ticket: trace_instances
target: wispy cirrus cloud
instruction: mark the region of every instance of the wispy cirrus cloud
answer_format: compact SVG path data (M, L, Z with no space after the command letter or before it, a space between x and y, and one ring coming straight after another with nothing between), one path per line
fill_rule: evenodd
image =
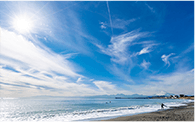
M6 30L1 29L2 34L1 41L1 55L0 59L1 59L0 69L2 73L0 75L1 79L0 86L1 97L7 97L5 96L14 97L23 97L39 95L47 95L70 96L78 96L106 94L114 94L109 91L109 89L116 89L116 93L120 92L117 87L112 87L112 84L107 83L107 86L111 86L107 89L103 88L102 84L96 82L97 88L94 89L94 87L88 84L84 84L85 81L92 82L92 80L84 76L77 73L74 66L68 59L71 58L72 54L57 54L42 45L42 48L32 42L26 38L22 36Z
M157 44L153 42L153 43L144 44L143 42L144 47L139 53L138 55L146 54L147 53L151 53L149 52L153 51L154 47L158 45L159 44ZM149 40L149 42L150 42L150 41Z
M135 54L130 55L127 49L132 43L134 41L141 38L146 36L149 33L145 32L140 32L137 30L135 30L118 36L111 37L110 43L112 43L106 48L103 47L103 46L96 44L96 46L100 48L101 52L107 55L111 56L111 61L115 62L116 63L122 64L126 62L127 61L129 57L133 56Z
M30 91L35 95L44 94L52 94L69 96L74 95L79 95L81 92L83 96L84 95L97 94L97 92L90 88L90 86L80 83L79 84L75 83L76 79L79 82L83 76L77 73L73 65L68 59L71 55L66 56L64 55L57 54L42 45L42 48L28 40L28 39L20 35L18 35L12 32L6 31L8 30L1 29L1 59L1 75L0 73L1 79L1 87L5 88L0 92L5 94L1 97L5 97L8 91L13 91L17 89L18 91L16 96L14 96L16 92L12 94L10 92L8 96L16 97L23 96L28 96Z
M112 33L113 35L113 32L112 21L111 17L109 5L108 1L106 1L108 11L110 24L111 29Z
M131 94L133 93L126 90L121 90L116 87L116 84L112 84L112 82L102 81L94 81L93 83L97 86L101 94L113 95L114 94L122 94L120 93L127 94Z
M185 55L185 54L190 52L194 50L194 43L191 43L193 44L189 44L191 45L179 55Z
M162 59L165 63L166 66L168 63L168 68L170 66L169 57L173 55L175 55L175 53L170 53L169 55L165 55L165 54L161 56Z
M148 69L151 64L150 62L146 62L144 59L142 63L141 64L141 65L144 69Z
M94 44L100 49L101 53L108 55L109 56L110 56L111 63L110 66L106 65L108 71L121 79L131 83L134 83L130 75L131 73L131 71L134 67L139 65L137 61L135 61L136 57L137 59L139 55L142 55L150 52L154 50L154 47L159 44L157 44L153 41L139 41L143 38L145 38L149 36L149 32L140 32L140 30L138 29L127 33L116 36L111 37L110 43L107 47L103 47L105 46L98 44ZM145 68L150 65L143 64ZM137 50L141 48L143 48L139 51ZM133 49L138 48L135 50Z
M99 91L106 92L108 94L109 94L114 91L112 90L115 90L115 84L114 86L111 82L99 81L94 81L93 83L101 90Z
M52 18L51 22L48 22L48 27L50 31L45 34L37 34L38 35L43 35L39 37L41 38L44 35L44 40L46 40L50 43L55 43L56 45L48 47L51 48L55 48L57 44L57 46L61 51L62 52L67 51L65 52L70 52L88 55L92 55L90 47L86 44L91 43L91 41L96 41L96 38L87 33L82 21L82 19L80 18L78 13L73 10L75 9L67 9L69 6L70 3L67 3L67 8L66 7L63 9L58 8L55 10L53 11L64 11L62 10L66 9L63 14L61 12L54 14L47 14L49 15L45 17L45 20L51 20L48 18ZM80 2L70 5L70 6L79 5ZM59 15L62 16L59 18L54 16Z
M127 26L131 23L137 20L135 18L127 20L120 19L116 18L118 19L113 19L113 26L111 27L118 29L125 29L126 27Z
M156 13L155 12L154 8L150 6L146 3L144 4L149 8L152 13Z
M192 43L183 51L179 54L177 56L173 57L174 59L179 60L178 58L181 58L186 56L186 54L187 54L194 51L194 42Z
M62 78L57 78L57 77L52 79L46 78L42 75L42 79L40 80L34 79L30 77L26 77L21 75L20 73L16 74L10 71L7 72L6 70L2 69L0 70L4 72L1 75L1 79L2 79L0 83L1 89L0 88L1 96L2 97L25 97L39 95L43 95L62 96L77 96L92 95L96 95L99 93L87 85L68 82ZM12 76L12 78L8 78L11 76Z
M150 76L150 78L149 79L145 79L145 84L133 85L127 85L133 92L146 95L150 95L161 92L161 91L165 91L169 93L179 94L183 93L188 94L194 94L194 71L193 69L186 72L180 72L176 71L176 72L170 74L162 75ZM141 91L138 89L142 89Z
M14 67L20 68L25 66L28 68L33 69L33 68L39 71L55 72L66 75L66 76L73 77L79 76L79 74L75 73L73 66L67 59L60 55L53 52L45 47L46 50L41 49L39 46L34 44L30 41L20 35L16 35L15 33L7 31L3 29L1 29L2 34L1 39L1 53L3 60L2 58L2 63L6 65L10 65ZM18 62L14 63L12 63L16 61ZM18 64L15 63L19 62L18 63Z
M106 67L108 67L108 71L121 79L126 81L130 83L135 83L132 79L130 75L131 69L135 66L133 65L137 65L131 60L129 60L129 64L131 65L126 65L126 67L125 68L121 68L121 67L115 64L113 64L109 66Z
M149 46L144 48L139 52L139 55L146 54L144 53L148 53L152 50L149 50L150 47Z
M122 29L122 30L126 29L126 25L127 26L131 23L137 20L135 18L127 20L120 19L116 18L118 19L112 19L113 22L112 27L113 29ZM100 25L101 29L106 29L107 27L111 27L110 25L105 22L100 22L101 26Z
M101 26L99 27L102 29L106 29L107 28L105 23L104 22L100 22Z
M45 74L41 72L33 73L26 71L17 72L5 69L2 65L0 69L2 73L0 74L1 78L0 87L1 97L25 97L39 95L46 95L65 96L76 96L93 95L97 95L100 93L93 88L87 85L82 83L78 83L71 79L64 76L60 76L55 74L50 74L54 77L49 77L45 75ZM34 77L29 77L29 75L31 75ZM82 80L79 77L78 80ZM28 75L23 74L27 74L28 72Z
M78 83L82 81L81 77L79 77L76 82Z

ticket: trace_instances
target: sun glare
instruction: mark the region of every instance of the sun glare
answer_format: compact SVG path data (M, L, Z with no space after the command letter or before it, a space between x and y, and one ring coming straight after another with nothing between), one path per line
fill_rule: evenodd
M33 27L33 22L29 17L25 16L22 16L15 18L13 22L13 26L15 30L16 30L20 33L30 33L28 32L32 31Z

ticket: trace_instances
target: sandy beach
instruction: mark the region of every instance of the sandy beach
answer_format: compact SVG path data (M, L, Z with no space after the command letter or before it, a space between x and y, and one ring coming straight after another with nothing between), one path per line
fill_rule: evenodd
M154 112L141 114L131 116L127 116L115 118L114 119L104 120L105 121L194 121L194 102L190 103L188 103L187 106L173 107L172 108L172 109L165 110L161 111Z

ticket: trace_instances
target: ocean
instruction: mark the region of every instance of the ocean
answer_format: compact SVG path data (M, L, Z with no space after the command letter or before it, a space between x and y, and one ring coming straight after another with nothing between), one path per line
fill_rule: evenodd
M182 103L192 102L194 100L174 99L116 99L112 97L103 98L97 97L63 97L40 97L36 98L35 96L31 98L1 98L0 109L1 109L0 116L0 121L85 121L100 120L104 120L121 116L125 116L132 115L149 112L158 111L162 110L160 104L164 103L167 107L163 109L168 109L172 106L177 106L186 105Z

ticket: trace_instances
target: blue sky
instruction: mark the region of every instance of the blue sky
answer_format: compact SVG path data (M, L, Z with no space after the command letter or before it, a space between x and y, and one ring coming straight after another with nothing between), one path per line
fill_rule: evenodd
M179 1L128 1L121 2L113 1L85 1L37 2L15 2L1 1L0 7L1 11L0 21L1 33L1 41L0 45L1 49L0 58L1 77L0 86L1 97L21 97L41 95L64 96L84 96L101 95L124 94L129 95L137 93L147 95L153 95L155 94L162 95L167 92L177 94L183 93L186 94L194 94L194 1L185 2Z

